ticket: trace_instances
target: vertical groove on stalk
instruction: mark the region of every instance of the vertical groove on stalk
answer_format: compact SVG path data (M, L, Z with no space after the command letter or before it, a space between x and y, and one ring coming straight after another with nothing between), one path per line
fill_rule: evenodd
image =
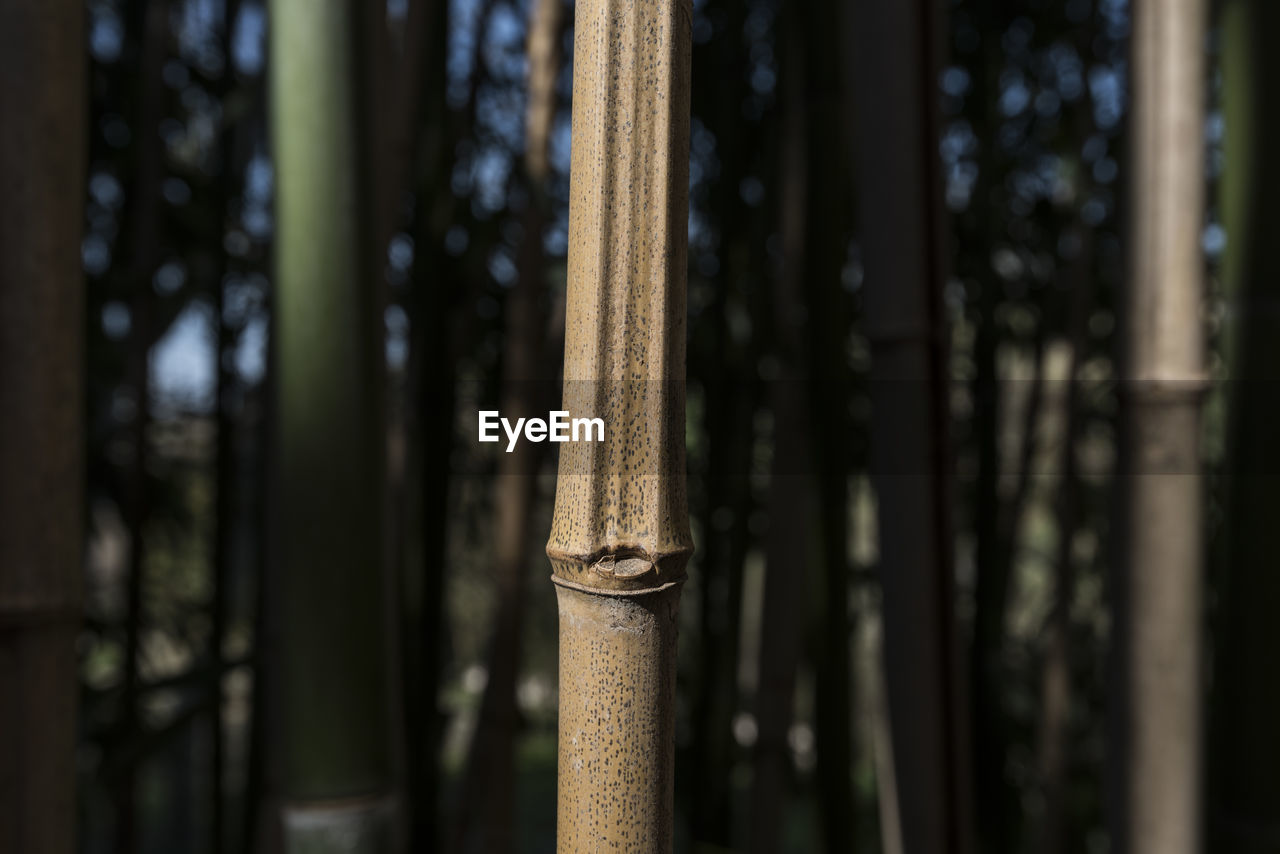
M677 602L691 548L685 484L684 422L689 84L692 9L689 0L585 0L577 5L564 400L571 417L599 417L605 424L604 441L563 444L549 547L561 617L559 805L558 844L561 852L605 849L656 853L671 851L674 683Z

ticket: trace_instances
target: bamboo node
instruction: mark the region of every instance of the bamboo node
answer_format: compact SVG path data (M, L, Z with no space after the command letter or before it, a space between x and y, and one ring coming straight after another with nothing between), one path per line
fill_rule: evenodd
M605 554L591 565L590 572L612 579L621 579L632 580L648 574L656 574L656 563L642 551L629 549L616 553Z
M568 552L549 546L547 553L552 562L553 578L557 583L568 582L586 589L604 593L615 592L621 595L650 591L684 579L686 566L692 551L691 546L667 551L651 551L636 545L608 545L585 554Z

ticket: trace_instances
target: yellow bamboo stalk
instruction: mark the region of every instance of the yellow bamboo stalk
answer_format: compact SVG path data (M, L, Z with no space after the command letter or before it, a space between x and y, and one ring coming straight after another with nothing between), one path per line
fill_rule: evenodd
M563 444L549 547L560 610L560 679L558 851L670 852L672 843L673 722L677 601L692 548L685 487L684 400L691 3L687 0L581 0L576 11L564 408L574 417L601 417L605 423L604 441Z

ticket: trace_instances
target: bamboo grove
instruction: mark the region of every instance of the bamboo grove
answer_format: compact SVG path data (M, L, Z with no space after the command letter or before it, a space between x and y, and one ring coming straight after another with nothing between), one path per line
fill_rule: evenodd
M0 4L0 854L514 854L518 852L1000 854L1265 854L1280 837L1280 691L1271 672L1280 596L1268 535L1280 517L1274 444L1277 274L1268 242L1280 71L1269 55L1280 7L1258 0L10 0Z

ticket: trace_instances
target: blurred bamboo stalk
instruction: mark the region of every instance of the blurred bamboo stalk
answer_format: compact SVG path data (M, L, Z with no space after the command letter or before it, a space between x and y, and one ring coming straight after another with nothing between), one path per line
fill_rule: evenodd
M535 0L531 9L526 51L529 65L528 78L528 104L526 112L526 145L525 168L531 182L539 186L546 180L549 167L548 155L551 126L555 116L556 98L555 86L560 66L560 54L559 45L562 34L561 23L565 0Z
M803 36L799 11L793 6L783 12L779 23L784 84L780 154L779 230L784 261L773 281L774 350L780 375L769 384L769 405L773 415L773 453L767 502L769 525L764 544L766 564L760 622L770 633L770 642L761 646L754 710L759 733L754 747L747 850L753 854L772 854L780 849L793 769L788 737L795 715L796 686L806 632L807 598L819 550L813 547L811 533L817 529L816 485L808 450L812 423L804 356L806 340L814 332L807 322L804 299L805 279L809 274L808 229L817 225L809 220L807 157L808 135Z
M348 0L272 0L270 81L271 129L276 176L276 296L272 342L276 359L276 524L281 594L276 612L280 642L283 832L287 852L381 852L393 850L394 809L389 731L391 720L384 629L387 607L383 577L381 513L384 474L382 388L384 367L380 287L367 277L361 227L371 188L360 186L355 49L359 26Z
M211 245L219 264L214 286L215 346L214 354L216 445L214 466L215 494L209 653L215 674L209 714L210 754L210 828L209 841L213 854L225 852L227 800L223 794L227 752L224 729L224 648L229 618L232 568L231 549L235 519L235 445L233 441L234 420L227 406L236 379L230 361L234 335L226 320L226 286L230 257L224 247L233 188L241 173L236 158L236 139L243 125L228 122L218 136L219 178L214 196L214 224ZM224 63L218 86L219 95L225 100L234 89L233 35L241 0L225 0L219 44Z
M0 208L0 470L0 739L0 829L5 849L30 854L71 854L75 845L75 767L77 680L75 641L80 624L84 460L83 277L79 264L83 214L87 83L83 7L75 1L17 0L0 4L0 128L0 185L6 189Z
M1205 0L1139 0L1133 7L1132 65L1133 83L1130 226L1131 270L1121 377L1125 430L1120 448L1123 492L1115 604L1118 703L1114 714L1112 850L1124 854L1188 854L1200 850L1200 806L1202 483L1199 471L1200 411L1205 382L1205 351L1201 316L1204 282L1201 236L1204 206Z
M813 550L820 583L810 585L810 608L815 620L807 641L815 672L814 719L817 785L823 848L827 854L849 854L856 848L856 805L853 781L853 665L850 646L854 633L854 613L851 605L852 575L849 557L851 444L848 440L854 428L847 403L854 397L851 372L843 355L852 323L848 294L841 284L852 230L852 166L847 156L854 121L845 109L850 101L842 72L844 0L813 0L800 7L803 73L803 110L807 126L804 157L806 176L803 281L808 322L805 334L809 374L807 400L811 415L812 450L803 465L811 467L816 488L819 537Z
M690 77L692 7L689 0L620 3L615 0L582 0L576 9L569 259L563 407L574 417L603 417L605 441L563 444L549 546L560 611L560 659L558 849L562 853L601 850L668 854L672 846L676 616L691 545L686 495L684 406Z
M130 6L132 29L140 38L133 123L138 133L137 169L130 190L128 221L131 283L128 379L134 395L135 411L131 426L132 451L125 516L129 534L129 569L127 574L121 731L128 736L140 736L144 727L139 703L142 690L142 649L146 617L143 591L148 557L147 532L153 504L149 467L152 455L150 441L152 387L150 371L150 353L159 330L164 328L158 317L154 278L161 261L162 185L165 175L165 154L158 128L163 116L165 89L161 71L168 56L169 0L142 0ZM118 851L132 851L136 847L138 832L137 760L126 761L116 788L115 844Z
M859 141L855 162L866 286L864 309L871 352L871 471L878 502L887 693L904 851L908 854L952 854L969 850L967 723L959 697L954 607L945 322L942 311L943 264L939 165L937 159L935 5L929 0L865 0L855 5L854 92L859 115L876 117Z
M1007 775L1011 748L1011 720L1007 709L1006 620L1015 579L1016 541L1028 491L1023 489L1011 500L1001 501L1000 413L1006 404L997 376L1001 337L997 317L1006 288L988 263L970 271L958 267L957 274L971 274L977 293L969 298L977 323L974 346L973 419L978 466L974 490L975 579L973 628L969 656L969 692L972 751L983 760L973 764L975 842L984 850L1003 852L1014 850L1023 817ZM973 199L977 216L973 225L958 236L962 242L985 246L997 239L1005 205L1003 187L1011 167L996 141L1001 70L1005 59L1000 41L1012 12L1005 0L974 0L970 5L980 36L980 51L974 66L972 113L975 127L985 129L987 136L980 146ZM1033 425L1042 395L1037 389L1034 406L1028 406L1027 426ZM1024 431L1023 459L1029 459L1034 431ZM1017 471L1018 478L1025 478L1026 466Z
M706 207L717 225L720 268L713 282L711 301L691 335L690 373L703 377L704 404L701 437L705 445L705 473L700 520L697 634L697 678L691 686L691 737L676 759L682 766L680 789L697 794L685 800L693 844L729 849L734 835L732 771L739 752L731 724L739 705L738 670L742 613L743 567L747 545L747 519L752 501L747 475L752 444L756 359L748 351L760 346L755 339L735 340L728 321L732 305L749 294L766 301L772 298L768 287L753 287L773 272L756 257L764 251L758 229L773 227L773 220L755 222L739 188L751 172L751 151L743 145L716 146L719 170ZM717 140L729 140L741 131L741 106L748 90L748 44L742 38L714 36L694 54L693 78L716 79L715 88L693 89L694 105ZM724 34L741 33L749 10L747 3L723 3ZM698 95L707 99L699 111Z
M448 545L450 475L456 411L453 292L456 272L441 240L457 202L445 186L458 130L450 115L445 93L449 3L432 1L422 26L421 98L417 111L420 127L412 178L415 197L413 277L406 306L411 323L405 393L407 457L399 507L403 565L400 574L402 694L406 763L406 809L408 813L408 851L417 854L437 851L441 844L439 797L442 773L440 755L445 716L439 699L446 619L444 595Z
M1221 185L1221 207L1229 239L1221 273L1229 302L1226 350L1230 355L1230 381L1224 385L1229 411L1225 508L1220 536L1225 540L1217 582L1219 602L1214 624L1213 696L1211 709L1212 757L1210 811L1206 819L1207 849L1219 854L1260 854L1275 850L1280 833L1280 727L1280 681L1271 677L1263 660L1280 642L1280 577L1275 564L1275 531L1280 512L1280 448L1274 439L1280 404L1275 392L1280 374L1280 256L1271 242L1277 232L1276 188L1280 185L1280 166L1273 153L1280 140L1280 114L1276 110L1280 64L1273 42L1280 23L1280 6L1269 0L1229 0L1221 5L1223 110L1226 126L1226 166Z
M467 758L455 851L491 854L510 854L515 840L516 745L520 723L516 692L522 656L524 615L527 604L530 532L544 445L522 443L499 457L494 499L495 580L497 605L487 664L488 676ZM543 245L547 209L546 192L548 137L556 106L554 84L557 72L562 0L538 0L531 9L527 37L529 107L526 113L526 185L528 196L522 218L523 234L518 255L516 283L505 300L504 346L501 411L521 416L547 410L550 396L543 381L545 374L547 324L545 320L546 260Z

